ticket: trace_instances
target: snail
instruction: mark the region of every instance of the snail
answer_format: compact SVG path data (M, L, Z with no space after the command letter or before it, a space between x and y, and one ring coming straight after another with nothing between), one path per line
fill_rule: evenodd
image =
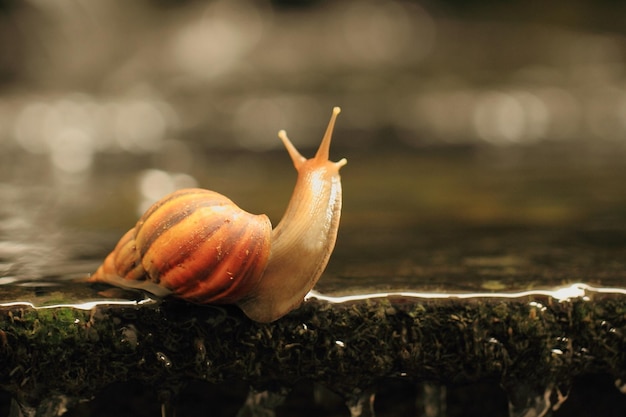
M342 193L339 169L347 163L345 158L335 162L329 161L329 150L335 122L341 108L335 107L318 150L313 158L307 159L300 154L282 129L278 135L287 150L298 173L296 185L283 217L273 230L267 215L253 215L237 207L230 199L213 191L194 188L175 191L152 205L120 240L95 273L88 280L92 282L104 282L115 286L144 290L158 297L170 296L199 304L235 304L251 319L258 322L271 322L283 316L299 306L323 273L335 245L342 207Z

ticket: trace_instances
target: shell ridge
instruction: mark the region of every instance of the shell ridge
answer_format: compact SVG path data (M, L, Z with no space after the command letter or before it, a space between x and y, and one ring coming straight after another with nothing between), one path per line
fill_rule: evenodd
M163 242L155 241L153 253L147 252L142 259L152 261L149 268L146 268L149 272L150 279L156 283L161 283L171 289L181 287L182 282L193 282L193 278L196 274L195 270L187 266L200 262L206 262L206 259L202 259L202 253L206 245L215 235L221 233L225 223L214 223L204 223L201 228L192 227L193 235L187 235L175 229L170 229L167 234L162 236ZM175 253L162 253L161 248L170 248L172 240L169 235L173 237L180 236L185 236L185 239L180 241L178 249ZM189 227L184 225L179 225L185 230ZM214 259L212 264L218 263L218 259ZM208 264L207 267L215 267ZM194 223L192 219L190 222Z
M265 268L269 254L269 244L267 239L270 233L271 225L266 217L261 218L247 213L249 216L253 216L250 223L247 227L241 227L236 239L228 239L233 243L227 247L219 265L210 272L212 279L198 281L194 287L184 294L185 297L199 303L220 303L224 304L235 303L255 288Z
M198 193L204 195L209 194L213 197L218 194L207 190L207 193L187 192L189 193L174 193L164 199L168 200L166 204L155 203L159 208L144 215L137 224L136 229L139 251L142 257L149 251L152 244L171 228L177 225L185 220L196 211L204 207L212 207L225 205L231 202L226 197L218 198L197 198Z
M220 270L227 264L233 248L238 242L242 242L245 238L244 233L246 228L239 226L234 228L235 224L229 218L225 218L223 223L224 229L220 236L212 236L220 241L216 242L208 242L208 251L214 250L214 255L200 258L211 258L215 261L196 270L193 275L197 278L192 280L188 279L183 282L187 285L178 287L176 293L183 297L193 299L201 296L213 299L219 296L223 290L223 288L228 286L228 280L224 279L225 273ZM230 244L225 244L228 242L234 242ZM204 259L200 259L199 264Z

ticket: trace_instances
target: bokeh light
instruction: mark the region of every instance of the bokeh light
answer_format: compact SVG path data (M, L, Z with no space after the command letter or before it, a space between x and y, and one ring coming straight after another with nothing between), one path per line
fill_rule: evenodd
M281 8L275 3L246 1L182 2L161 7L151 2L135 3L94 1L77 8L66 2L28 1L28 7L14 9L10 17L33 36L15 36L22 52L19 60L12 61L14 77L0 103L2 150L43 158L54 172L82 179L93 174L98 162L112 157L119 165L124 158L144 158L136 168L188 173L203 166L201 158L214 150L264 151L281 147L276 131L286 129L302 149L316 146L331 107L343 106L340 129L350 132L350 140L336 145L367 148L396 140L408 147L445 146L520 147L550 143L626 144L626 84L622 73L626 62L626 40L614 32L512 19L476 21L460 19L431 4L400 0L319 2L297 8ZM97 30L85 32L87 21L93 22Z
M264 27L268 20L267 7L262 7L264 2L254 2L242 0L229 1L220 0L209 3L198 17L191 17L177 29L171 41L171 51L172 63L184 74L200 80L208 80L231 70L245 58L245 54L259 42L263 34Z
M181 173L173 173L156 169L149 169L141 172L138 178L137 186L141 199L136 210L138 216L140 216L155 202L164 196L178 189L195 187L198 185L196 180L190 175Z

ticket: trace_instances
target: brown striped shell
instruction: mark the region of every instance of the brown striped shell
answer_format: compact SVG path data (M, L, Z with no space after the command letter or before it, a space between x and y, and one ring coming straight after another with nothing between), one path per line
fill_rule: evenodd
M124 235L113 251L91 278L92 281L101 281L124 287L144 289L158 296L172 295L193 302L205 304L211 303L234 304L250 296L261 278L267 264L270 251L271 224L266 215L253 215L238 208L231 200L215 192L202 189L183 189L168 195L150 207L133 228Z

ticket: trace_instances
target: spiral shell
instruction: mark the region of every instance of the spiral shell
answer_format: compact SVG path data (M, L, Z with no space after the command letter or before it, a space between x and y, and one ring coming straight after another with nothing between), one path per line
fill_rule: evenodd
M92 278L93 281L103 281L124 287L139 288L160 296L171 295L201 304L210 303L234 304L252 295L267 265L270 249L271 224L266 215L253 215L239 208L229 199L215 192L202 189L183 189L168 195L150 207L133 228L126 233Z

